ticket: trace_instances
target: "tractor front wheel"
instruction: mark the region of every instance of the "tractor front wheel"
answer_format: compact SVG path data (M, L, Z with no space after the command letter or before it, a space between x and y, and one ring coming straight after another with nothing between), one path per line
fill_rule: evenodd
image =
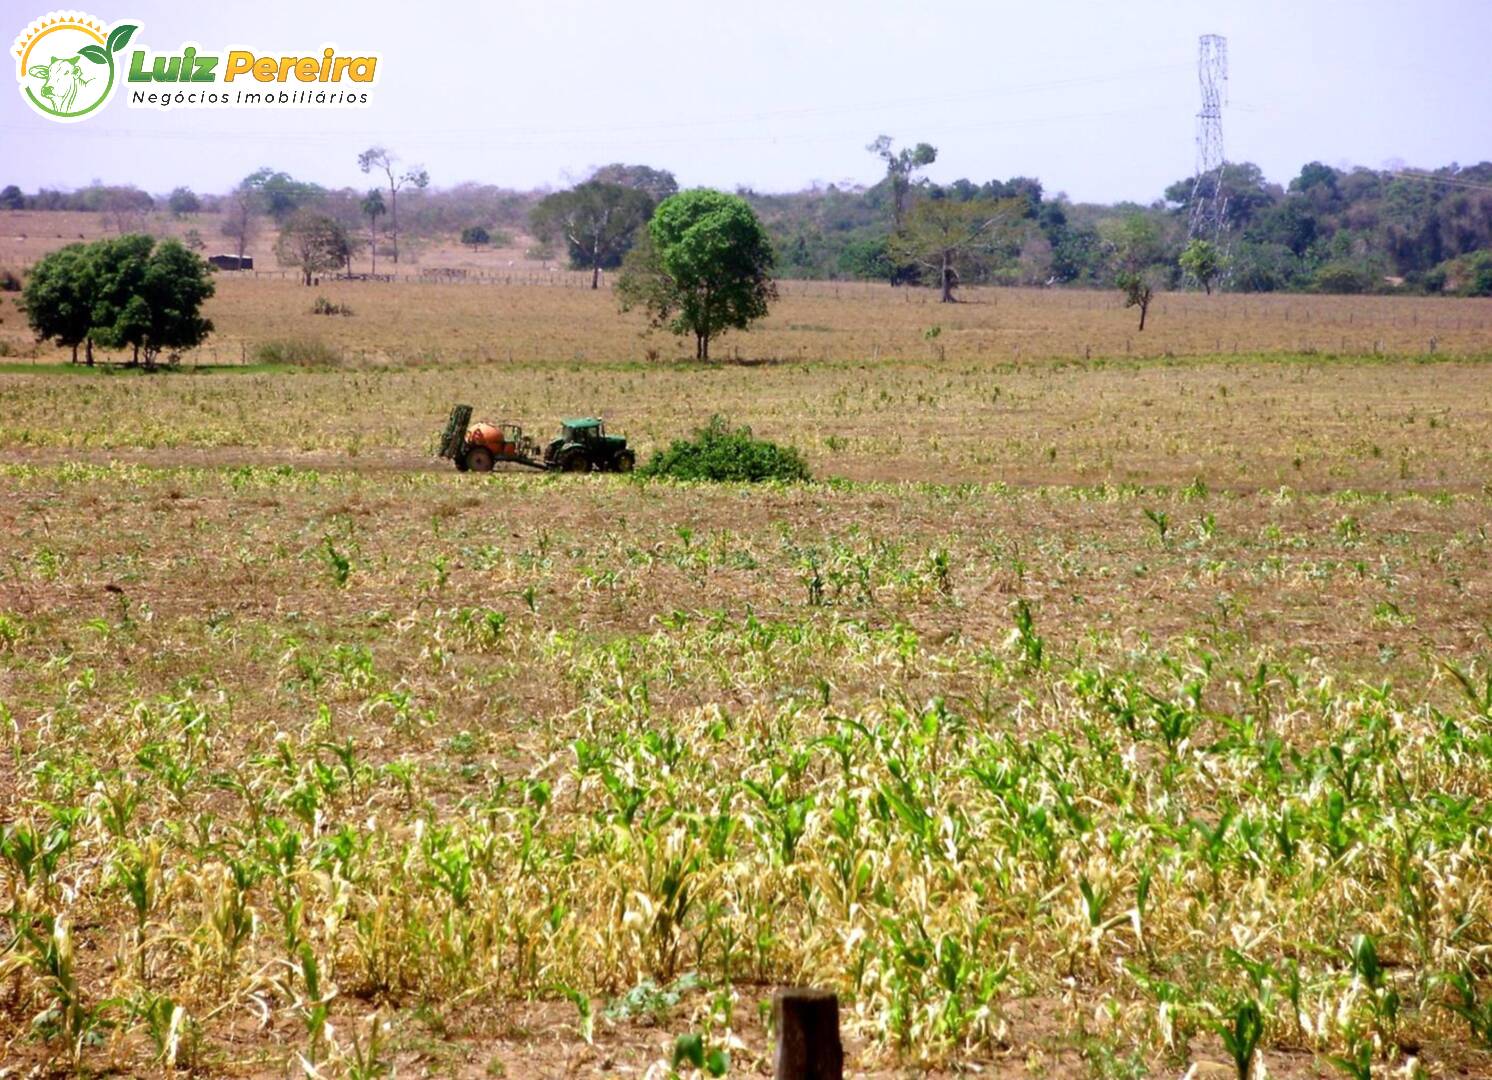
M636 462L636 457L634 452L628 448L619 452L614 459L614 470L619 473L629 473L634 470Z
M494 458L490 450L484 447L477 446L469 450L466 456L466 465L470 470L480 472L490 472L494 465Z
M586 451L577 447L573 447L562 452L558 458L558 464L561 471L569 473L588 471L590 466Z

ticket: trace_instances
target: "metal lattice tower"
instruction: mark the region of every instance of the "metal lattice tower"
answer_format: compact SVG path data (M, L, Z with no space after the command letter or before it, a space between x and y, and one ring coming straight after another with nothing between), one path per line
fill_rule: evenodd
M1201 94L1201 108L1197 115L1196 168L1191 204L1189 237L1217 239L1226 226L1226 196L1221 183L1224 164L1224 151L1221 110L1227 99L1228 66L1226 37L1209 34L1200 36L1198 70Z

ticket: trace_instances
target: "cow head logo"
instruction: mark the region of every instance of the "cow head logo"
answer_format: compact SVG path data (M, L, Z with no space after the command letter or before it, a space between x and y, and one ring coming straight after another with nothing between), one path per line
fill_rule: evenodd
M13 51L17 64L17 78L23 97L36 113L55 121L70 122L87 118L108 100L117 82L123 79L115 60L139 25L123 22L107 29L102 22L79 11L56 11L32 22L15 41Z

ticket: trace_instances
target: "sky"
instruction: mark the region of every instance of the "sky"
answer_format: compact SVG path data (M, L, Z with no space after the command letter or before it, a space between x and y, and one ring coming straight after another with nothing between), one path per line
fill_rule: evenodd
M659 0L442 3L437 0L265 0L210 5L156 0L74 0L107 25L127 18L142 25L131 45L171 54L186 41L212 52L236 45L266 54L318 55L327 43L345 54L380 54L379 82L365 110L132 110L119 98L80 124L55 124L31 113L15 88L0 91L0 184L71 189L98 180L163 192L181 183L203 192L224 191L262 164L332 187L370 185L357 168L357 153L375 143L427 168L435 187L471 181L521 189L568 186L601 164L623 160L673 170L681 184L789 192L817 183L873 183L882 169L864 146L882 132L900 143L932 142L940 153L928 176L939 182L1031 176L1078 201L1150 200L1195 168L1198 35L1215 32L1228 38L1230 77L1223 126L1227 159L1255 161L1273 181L1286 182L1305 164L1430 167L1492 159L1492 0L1258 0L1232 4L1150 0L882 2ZM5 0L0 30L6 46L47 3Z

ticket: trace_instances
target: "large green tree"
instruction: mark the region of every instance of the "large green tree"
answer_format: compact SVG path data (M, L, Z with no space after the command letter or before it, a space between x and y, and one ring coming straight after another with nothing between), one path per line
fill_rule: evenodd
M765 316L776 292L771 276L774 259L771 243L759 219L743 198L707 189L694 189L671 197L660 203L649 224L647 238L629 257L618 287L623 309L643 307L653 325L696 338L696 359L708 360L710 340L729 329L745 329L754 321Z
M89 245L91 302L89 338L103 347L117 349L132 348L135 361L153 370L161 353L171 353L199 345L212 330L212 323L201 315L201 305L215 293L209 265L174 238L157 244L151 236L133 234Z
M93 267L89 245L76 243L50 253L35 263L28 275L22 297L22 305L32 329L40 340L54 340L60 345L71 348L73 362L77 363L79 346L87 341L92 327L92 305L95 288ZM88 364L92 365L92 353L88 350Z
M592 289L598 288L601 269L618 266L631 247L639 229L648 221L653 209L653 200L645 191L620 184L591 180L567 191L554 193L542 199L530 214L530 224L535 236L547 244L563 239L574 268L592 270Z

